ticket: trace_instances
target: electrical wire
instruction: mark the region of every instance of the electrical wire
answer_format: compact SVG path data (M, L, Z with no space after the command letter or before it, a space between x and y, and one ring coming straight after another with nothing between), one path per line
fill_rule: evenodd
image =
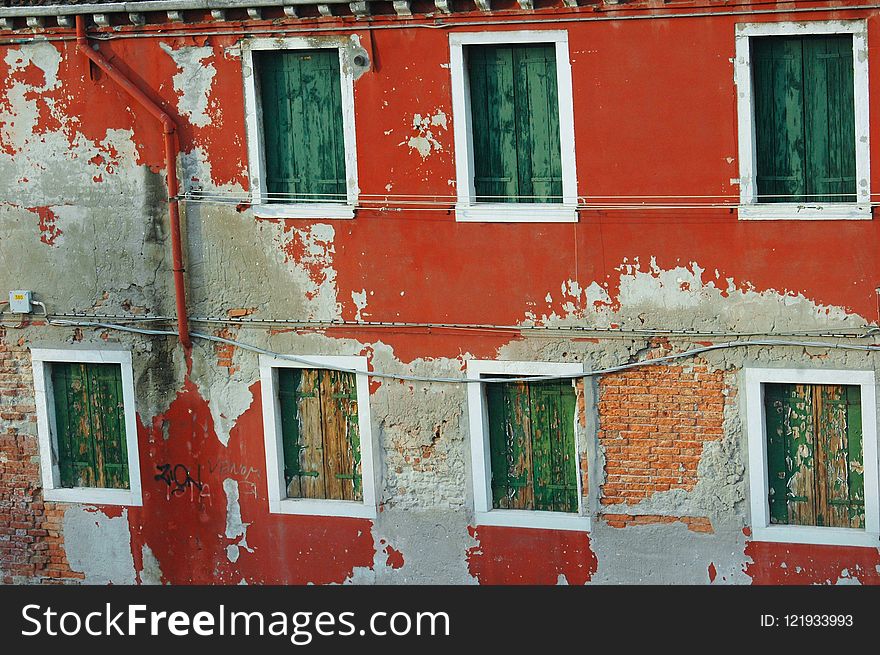
M880 352L880 345L870 344L851 344L773 339L763 340L733 341L698 347L672 354L595 370L585 371L572 374L538 375L513 377L489 377L473 378L420 376L371 370L366 372L350 368L331 365L303 357L276 352L229 338L194 332L189 335L198 339L229 345L247 351L306 366L353 374L364 374L374 378L423 383L468 384L494 382L529 382L559 380L571 380L609 374L691 358L707 353L720 350L758 346L771 347L780 346L810 348L827 348L865 352ZM158 330L133 327L110 323L62 320L49 317L48 323L55 326L84 327L113 330L149 336L179 336L176 330Z
M411 329L481 331L538 334L545 333L554 338L559 335L582 334L596 334L608 337L627 338L632 336L705 337L801 336L860 339L870 338L880 333L880 327L869 324L850 327L841 327L831 330L820 328L808 330L777 331L772 333L755 331L709 330L671 328L626 328L619 326L543 325L418 322L396 321L307 320L286 318L212 317L190 316L189 321L193 323L219 324L241 328L274 328L278 326L306 329L358 328L365 329ZM85 319L102 322L151 323L172 323L176 320L173 316L78 313L53 313L54 318L81 320Z
M517 201L530 200L555 202L532 202L554 208L562 206L580 210L604 211L615 210L639 210L736 209L743 206L739 196L728 195L708 196L600 196L578 197L577 204L563 204L560 196L502 195L478 195L479 203L496 204L495 208L502 214L506 209L517 210ZM259 203L249 193L219 192L189 192L177 198L180 202L195 205L244 205L255 206L277 204L344 204L348 197L343 194L294 194L280 193L262 194ZM405 208L407 212L430 211L449 211L455 208L458 200L457 196L450 196L423 194L358 194L354 209L388 211L398 208ZM790 203L803 208L818 206L820 202L810 202L807 198L829 199L829 194L812 194L808 195L775 195L759 196L763 202L769 199L784 200L791 198ZM880 206L880 200L873 200L848 203L864 207ZM855 194L830 194L853 199ZM661 201L647 202L648 198ZM721 199L712 203L711 199Z

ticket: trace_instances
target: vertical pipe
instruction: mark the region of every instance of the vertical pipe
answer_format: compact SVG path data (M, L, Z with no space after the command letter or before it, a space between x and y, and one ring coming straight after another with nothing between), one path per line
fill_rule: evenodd
M166 178L168 198L169 225L171 236L172 258L172 268L174 279L178 333L180 343L188 351L191 347L187 314L179 205L178 199L179 185L177 174L177 160L179 152L178 130L174 119L152 100L123 74L115 68L111 62L89 45L86 35L85 20L82 15L76 15L76 24L77 48L82 53L141 105L162 123L164 135Z

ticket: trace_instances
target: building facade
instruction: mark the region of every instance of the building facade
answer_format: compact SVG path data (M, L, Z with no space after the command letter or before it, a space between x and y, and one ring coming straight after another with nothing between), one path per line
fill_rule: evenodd
M876 133L880 5L856 2L394 0L358 2L173 0L48 4L13 0L0 9L0 287L11 294L0 318L0 578L5 583L715 583L876 583L880 578L880 494L877 442L878 227L873 217L880 137Z

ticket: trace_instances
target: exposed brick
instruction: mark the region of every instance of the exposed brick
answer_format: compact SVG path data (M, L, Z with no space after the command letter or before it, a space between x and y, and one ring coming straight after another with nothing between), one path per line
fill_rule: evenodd
M605 456L605 481L602 487L600 501L603 505L636 504L656 493L677 489L691 491L698 481L697 469L706 442L719 440L722 436L725 403L731 387L723 371L712 370L704 363L696 361L690 366L656 366L639 368L603 376L599 382L599 440ZM705 525L691 522L688 528L705 532ZM624 519L614 518L615 523Z
M637 525L683 523L690 531L710 534L715 532L708 517L685 517L662 515L638 515L607 513L600 516L609 527L622 528Z
M34 427L35 415L33 380L28 349L24 341L7 339L7 330L0 328L0 419L3 423L0 433L0 526L0 579L7 584L43 582L48 578L59 582L83 580L83 575L70 570L66 557L61 529L64 507L53 503L44 503L40 490L39 447Z

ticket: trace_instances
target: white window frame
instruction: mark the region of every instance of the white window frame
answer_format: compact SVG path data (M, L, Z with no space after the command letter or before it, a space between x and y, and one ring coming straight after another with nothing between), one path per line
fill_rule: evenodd
M346 57L346 52L352 42L348 37L325 37L319 41L302 37L258 38L244 40L242 48L245 118L248 147L249 172L253 211L257 218L353 219L359 195L357 167L357 155L355 123L353 67ZM268 203L266 195L266 172L265 147L259 79L255 66L253 52L260 50L286 50L314 49L336 49L339 53L343 133L346 176L346 202L312 202Z
M470 443L476 525L533 528L558 530L589 531L591 523L584 502L582 484L581 458L582 438L578 423L577 409L574 416L575 456L577 471L578 513L569 513L534 510L516 510L496 509L492 508L491 465L488 413L484 384L469 382L467 391ZM558 363L484 360L468 360L466 367L466 375L469 380L479 380L500 375L531 376L553 375L582 377L586 371L584 365L579 363Z
M748 435L749 482L752 531L752 538L757 541L806 544L879 547L880 543L880 497L878 493L878 461L875 380L875 372L867 370L783 369L745 368L746 420ZM764 402L764 385L770 383L844 385L859 385L861 406L865 504L865 529L788 525L774 525L770 523L766 422Z
M577 208L578 204L571 69L567 30L531 30L527 31L502 31L471 33L451 33L449 39L457 197L455 213L457 222L578 222ZM466 66L465 46L514 44L550 43L555 44L561 153L562 187L562 203L508 203L476 202L473 175L474 170L473 137L469 82Z
M297 355L298 361L265 355L259 357L268 487L269 511L275 514L308 515L375 519L377 515L376 498L376 485L373 461L374 448L370 409L370 399L367 358L359 356L325 356ZM363 501L353 501L330 499L300 499L287 497L287 487L284 476L282 427L278 394L278 372L279 368L292 368L325 370L329 368L352 370L356 371L356 385L361 454L361 471L363 490Z
M47 349L33 348L31 354L33 372L43 495L46 501L104 505L142 506L142 495L138 446L135 398L131 355L129 351L111 350ZM120 489L85 487L61 488L58 461L57 430L55 426L55 409L50 366L57 362L116 364L120 365L123 400L124 424L128 463L129 489Z
M820 220L871 219L869 117L867 21L863 20L835 21L743 23L736 25L735 40L736 51L735 66L735 80L737 92L740 203L737 217L744 220L786 220L815 219ZM807 36L825 34L851 34L853 38L853 49L856 158L856 203L846 203L758 203L756 177L757 173L755 134L753 84L750 50L750 39L773 36Z

